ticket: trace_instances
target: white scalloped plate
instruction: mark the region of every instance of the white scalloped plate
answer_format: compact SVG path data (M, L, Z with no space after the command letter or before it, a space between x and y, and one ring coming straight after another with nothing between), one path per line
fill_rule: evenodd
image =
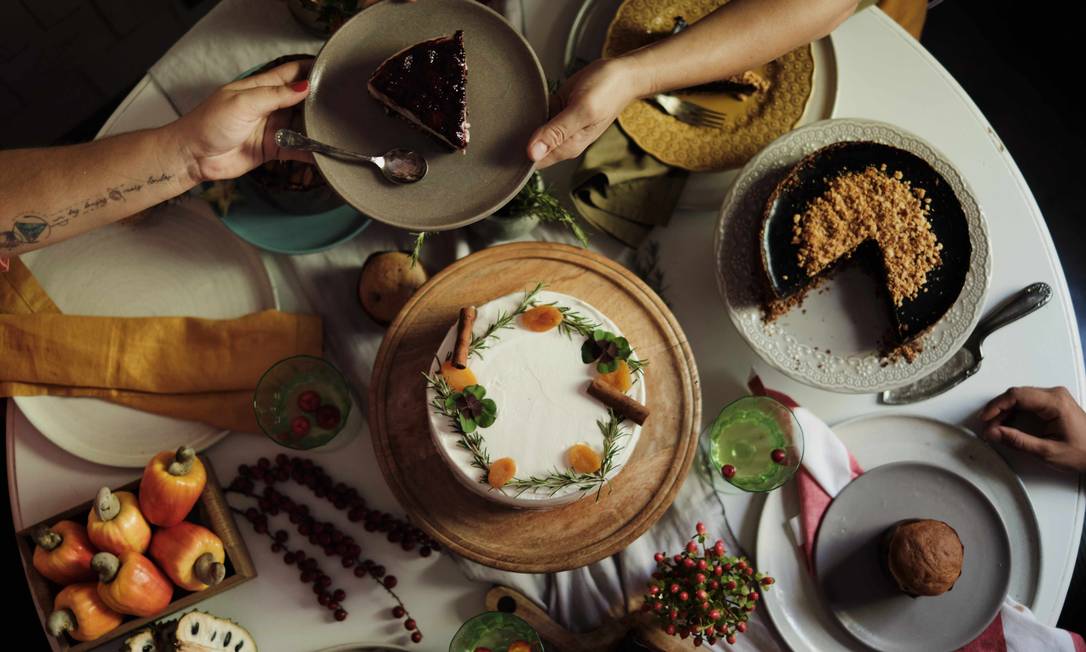
M62 312L70 314L132 317L155 316L185 316L226 319L277 307L274 291L258 254L253 248L234 237L213 215L205 202L188 198L177 205L161 205L132 220L113 224L28 254L21 257ZM157 415L96 399L42 396L14 398L26 418L47 438L66 451L90 462L121 467L142 467L153 454L185 444L202 451L226 436L229 432L200 423Z
M970 187L943 154L918 137L887 123L850 119L838 119L819 122L788 133L768 146L745 166L723 202L715 236L716 268L719 293L738 332L762 359L792 379L823 389L845 393L876 393L916 381L943 363L962 346L980 317L991 274L991 254L985 218ZM882 365L877 352L878 322L884 309L875 293L874 279L860 271L848 267L806 298L801 308L796 308L770 324L763 322L761 304L761 279L757 277L757 241L764 205L774 186L793 165L803 157L831 143L862 140L883 143L909 151L927 161L952 187L967 219L972 250L969 270L957 302L923 339L923 350L912 363L902 360ZM744 245L730 246L740 238Z

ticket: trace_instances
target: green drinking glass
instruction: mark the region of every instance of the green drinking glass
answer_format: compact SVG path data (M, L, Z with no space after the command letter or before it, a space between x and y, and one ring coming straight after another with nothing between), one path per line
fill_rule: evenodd
M790 408L771 398L760 396L748 396L736 400L724 407L709 429L709 454L716 471L721 473L726 481L738 489L748 492L768 492L781 486L791 479L802 461L804 446L803 431Z
M253 399L254 409L259 426L267 436L280 445L299 450L308 450L328 444L344 428L351 409L351 399L348 384L336 367L322 358L304 355L298 355L279 361L265 372L257 384ZM308 393L316 401L308 406L302 395ZM305 421L305 427L299 427L295 420Z
M497 611L482 613L466 621L456 633L450 643L449 652L474 652L481 647L492 652L543 652L543 645L537 633L525 621L510 613Z

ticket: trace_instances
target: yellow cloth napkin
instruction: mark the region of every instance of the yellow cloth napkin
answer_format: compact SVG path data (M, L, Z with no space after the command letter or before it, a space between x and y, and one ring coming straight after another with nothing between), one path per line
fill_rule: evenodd
M580 214L590 223L631 247L638 247L655 226L664 226L669 222L688 175L686 171L670 167L647 154L628 138L616 124L608 128L595 143L587 149L572 177L571 198Z
M263 372L280 359L299 354L320 356L322 344L321 322L318 316L289 314L271 310L229 320L174 317L124 318L63 315L19 259L11 258L9 271L0 274L0 396L35 396L44 395L98 398L157 414L207 423L222 429L259 433L252 407L252 392Z

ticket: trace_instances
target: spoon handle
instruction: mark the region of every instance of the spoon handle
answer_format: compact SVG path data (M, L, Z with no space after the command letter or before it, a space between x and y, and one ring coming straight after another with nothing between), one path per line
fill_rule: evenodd
M322 153L333 157L366 162L375 163L373 157L352 152L319 142L309 138L295 131L286 128L275 131L275 141L278 146L285 149L308 151Z
M1042 281L1030 285L1017 292L987 315L979 322L971 339L979 344L991 333L1031 313L1046 304L1051 297L1052 291L1050 286Z

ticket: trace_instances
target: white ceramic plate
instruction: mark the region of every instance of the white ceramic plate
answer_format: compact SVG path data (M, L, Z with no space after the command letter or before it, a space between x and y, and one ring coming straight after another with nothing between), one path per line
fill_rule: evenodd
M865 470L900 461L917 461L943 468L961 476L978 488L996 508L1011 534L1011 579L1008 595L1032 609L1041 568L1040 532L1033 509L1021 480L996 452L963 428L924 417L879 414L850 420L834 426L834 431ZM777 581L772 590L765 593L765 606L779 633L792 649L825 652L868 649L850 636L838 623L827 607L814 579L808 571L802 551L795 545L788 521L798 514L798 502L793 483L781 490L768 494L759 522L755 556L758 567L772 574Z
M190 199L177 204L158 207L143 218L111 225L22 256L24 261L62 312L69 314L136 317L143 316L186 316L225 319L276 307L275 294L258 254L223 227L203 202ZM96 399L56 397L19 397L14 400L35 428L61 448L90 462L123 467L142 467L154 453L187 444L201 451L228 433L204 424L150 414Z
M985 220L972 191L947 159L930 144L892 125L870 121L842 119L819 122L784 135L749 162L729 191L721 211L716 234L718 287L731 319L742 337L767 363L796 380L826 390L848 393L875 393L915 381L943 363L962 346L980 317L991 273L991 252ZM911 364L903 360L882 365L877 352L877 333L872 326L883 309L871 276L850 266L805 298L802 308L795 308L769 325L762 321L762 278L757 240L765 203L779 179L802 157L829 144L843 141L872 141L904 149L927 161L951 186L961 205L968 224L972 253L963 288L956 303L922 340L924 349Z

